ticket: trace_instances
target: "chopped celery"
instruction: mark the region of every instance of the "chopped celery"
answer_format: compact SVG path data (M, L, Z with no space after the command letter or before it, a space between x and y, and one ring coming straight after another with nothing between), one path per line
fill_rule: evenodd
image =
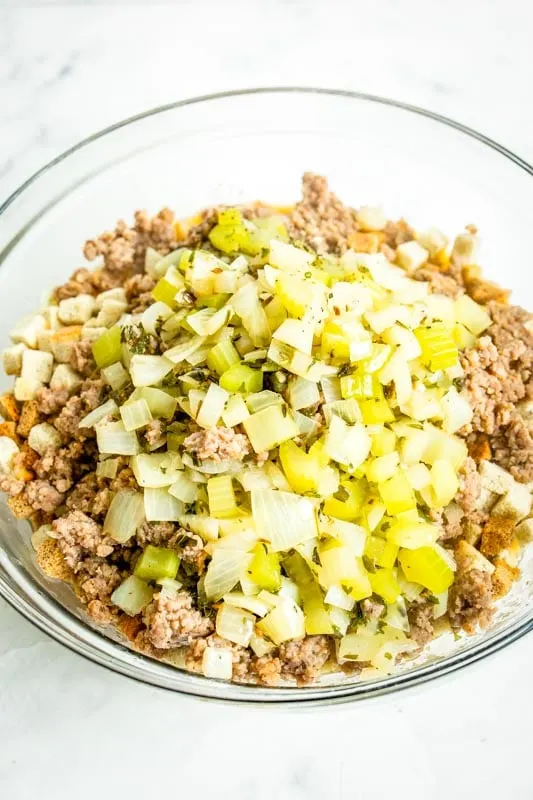
M153 581L165 578L175 578L179 567L180 561L178 553L174 550L162 547L151 545L147 545L143 551L136 564L134 570L134 575L144 580Z
M256 412L242 422L255 452L258 453L267 451L279 445L283 442L293 438L299 434L299 430L293 418L284 406L278 405L273 405Z
M492 323L492 319L486 310L466 294L458 298L455 302L455 310L456 320L467 328L473 334L477 336L489 327Z
M255 584L262 589L272 592L276 592L280 590L281 580L280 561L277 553L268 553L266 546L262 543L259 543L254 547L252 559L248 568L248 578Z
M385 428L372 435L371 453L376 457L380 457L392 453L396 450L397 442L397 437L394 431Z
M395 603L400 595L400 588L393 572L392 569L384 569L382 568L373 573L369 573L369 577L373 592L383 598L387 604Z
M391 541L382 538L378 536L370 536L366 541L364 553L366 557L374 565L388 569L392 569L395 563L398 553L399 547Z
M231 295L227 293L217 293L215 294L198 298L196 305L198 309L205 308L211 308L218 310L222 308L227 302L230 298Z
M214 517L222 518L235 517L240 513L237 505L231 476L227 475L222 475L208 480L207 487L210 514Z
M330 546L320 551L321 568L320 573L320 582L326 587L339 584L346 587L351 597L358 601L373 594L369 576L360 557L355 557L350 547L342 546Z
M416 499L410 484L406 477L402 472L398 472L397 474L382 483L378 484L378 490L387 509L387 513L392 516L404 511L416 508Z
M443 548L434 547L423 547L413 550L400 550L398 560L408 580L420 584L428 589L434 594L439 594L449 588L453 582L454 572L450 562L450 557Z
M114 326L101 335L99 338L92 342L92 351L97 366L101 369L117 362L122 360L121 330L118 326Z
M324 604L324 598L321 590L310 568L302 556L297 552L282 561L287 574L299 589L305 617L305 627L307 635L326 634L333 634L333 628Z
M321 472L320 458L316 455L308 454L291 441L286 441L280 445L279 452L280 460L287 479L294 491L303 494L307 492L313 492L317 490Z
M229 207L218 211L218 223L223 226L232 226L239 225L243 224L243 220L241 211L237 208L233 207Z
M384 398L360 400L359 404L364 424L371 425L392 422L394 419L394 415L386 399Z
M346 361L350 361L350 340L340 326L336 323L330 321L326 323L323 330L321 340L321 350L322 358L326 358L334 360Z
M438 526L433 524L427 523L421 520L397 519L389 528L386 533L388 541L395 545L410 549L413 549L429 545L436 541L440 534L440 530Z
M221 416L229 396L226 391L215 383L210 383L208 390L198 411L196 418L197 424L205 428L212 428L216 426ZM191 396L192 392L190 392L189 397Z
M366 476L369 481L381 483L394 476L399 467L399 456L397 452L394 452L389 454L376 458L370 462L366 470Z
M248 395L246 398L246 405L251 413L255 413L271 406L278 405L284 405L283 397L279 393L268 390L262 390L262 391Z
M288 396L290 405L295 411L313 406L320 401L320 395L317 384L301 377L296 377L289 383Z
M207 364L209 368L221 376L234 365L239 364L241 359L231 340L227 339L218 343L211 349L207 358ZM238 391L238 388L231 391Z
M431 483L437 505L441 507L447 506L455 496L459 490L459 482L457 474L449 461L439 460L435 460L431 468Z
M326 422L329 425L333 416L338 416L345 422L351 425L362 421L361 409L357 400L353 399L347 400L340 400L324 403L322 409Z
M337 492L325 500L323 510L325 514L339 519L348 521L355 520L359 515L366 497L366 489L363 482L354 480L346 480L340 482L340 486Z
M113 603L123 611L130 616L136 616L152 601L153 591L142 579L135 575L131 575L124 581L120 585L111 596L111 602Z
M383 389L375 374L355 372L340 378L340 386L342 397L346 399L354 398L359 399L369 398L370 399L378 399L383 397Z
M449 328L441 323L434 323L426 328L419 328L414 332L422 350L422 361L429 366L432 371L442 370L455 366L458 362L458 350L454 340L453 335Z
M239 363L235 363L228 367L221 375L219 382L220 386L227 391L232 393L242 391L246 393L252 393L261 391L263 383L263 373L259 370L253 369L245 364Z

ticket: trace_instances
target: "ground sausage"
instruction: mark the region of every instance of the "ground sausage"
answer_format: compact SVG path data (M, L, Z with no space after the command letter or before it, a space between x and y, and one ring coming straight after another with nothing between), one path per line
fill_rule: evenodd
M143 620L146 626L146 638L154 647L161 649L189 645L195 638L207 636L213 630L213 625L210 619L202 615L197 609L193 608L192 596L187 591L180 591L175 597L162 593L156 593L152 601L145 610Z
M115 541L103 533L101 526L84 513L78 510L69 512L65 517L57 519L52 523L53 529L58 539L58 543L68 565L75 570L79 569L83 556L92 555L104 558L112 553L116 545Z
M291 214L289 228L292 237L305 243L319 253L342 253L348 247L348 239L357 229L356 214L354 210L345 205L329 190L327 180L322 176L305 172L302 183L302 199L294 208Z
M195 455L201 460L207 459L219 462L229 460L242 461L244 457L250 453L250 444L248 438L243 434L237 433L232 428L219 427L207 430L203 430L193 433L184 440L184 448Z
M279 656L282 674L295 677L298 683L307 683L315 679L331 655L331 641L327 636L319 635L317 636L309 636L301 640L293 640L282 644L279 649Z

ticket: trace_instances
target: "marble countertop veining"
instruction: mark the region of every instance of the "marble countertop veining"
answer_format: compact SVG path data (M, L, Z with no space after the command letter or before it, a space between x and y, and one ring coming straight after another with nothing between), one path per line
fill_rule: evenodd
M533 738L526 716L533 703L531 674L533 639L529 636L488 660L441 681L391 697L351 705L309 710L226 706L168 694L126 680L84 660L55 644L0 601L0 778L2 796L15 800L126 797L144 799L150 790L245 800L380 800L387 797L432 800L478 796L525 800L533 795L530 760ZM528 101L533 74L531 43L533 12L526 0L453 0L437 5L416 0L281 2L182 2L171 4L27 3L6 0L0 3L0 201L38 167L88 134L139 111L184 97L232 88L286 84L359 89L424 106L474 126L533 162L533 107Z

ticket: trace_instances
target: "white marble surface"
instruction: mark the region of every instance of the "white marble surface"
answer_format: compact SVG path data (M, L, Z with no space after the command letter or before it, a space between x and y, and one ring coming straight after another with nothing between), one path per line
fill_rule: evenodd
M146 797L150 791L198 796L288 800L370 800L391 797L418 800L480 796L520 800L533 797L530 757L533 738L527 715L533 704L533 637L526 638L495 657L448 679L394 697L313 712L221 706L175 696L135 684L82 660L43 636L0 601L0 784L2 796L11 799ZM182 97L224 89L259 85L294 84L361 89L425 106L476 127L533 162L531 103L533 14L525 0L455 2L310 2L182 3L171 5L55 3L27 4L14 0L0 3L0 199L4 197L36 168L87 134L138 111Z

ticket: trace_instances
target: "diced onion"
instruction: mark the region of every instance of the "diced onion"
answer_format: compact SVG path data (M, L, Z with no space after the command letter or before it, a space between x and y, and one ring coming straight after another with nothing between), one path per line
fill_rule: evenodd
M219 636L243 647L247 647L254 630L255 618L252 614L247 611L237 607L223 603L217 614L216 621L216 631Z
M144 510L143 497L142 493L128 490L120 490L115 495L110 505L105 519L103 528L105 533L107 533L118 542L123 543L127 542L135 533L144 520Z
M95 427L100 422L107 417L111 417L118 413L118 408L116 402L111 398L103 404L92 411L83 418L81 420L79 424L79 428L88 428Z
M140 453L132 458L130 464L138 484L142 487L153 488L158 488L170 486L176 481L180 474L182 467L182 462L180 457L177 453L167 452L169 453L154 454Z
M136 355L132 356L129 369L133 385L137 387L141 387L154 385L158 383L172 370L173 364L169 359L161 356L151 355Z
M99 451L103 454L124 455L134 455L139 452L140 448L136 433L126 431L122 422L115 422L104 425L98 425L96 429L97 443Z
M315 510L315 505L311 499L285 492L263 489L255 489L251 491L253 517L258 532L261 538L271 543L274 552L290 549L301 543L313 538L317 535L317 528Z
M144 493L144 509L147 522L155 521L178 521L184 510L184 503L169 493L166 487L161 488L145 488Z

